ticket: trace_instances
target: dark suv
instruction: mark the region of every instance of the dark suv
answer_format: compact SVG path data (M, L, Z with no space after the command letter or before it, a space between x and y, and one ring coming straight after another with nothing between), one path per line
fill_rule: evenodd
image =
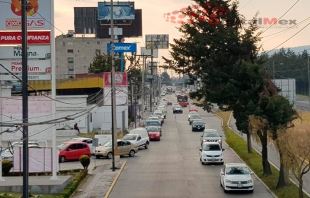
M204 131L205 129L205 124L203 120L193 120L192 123L192 131Z

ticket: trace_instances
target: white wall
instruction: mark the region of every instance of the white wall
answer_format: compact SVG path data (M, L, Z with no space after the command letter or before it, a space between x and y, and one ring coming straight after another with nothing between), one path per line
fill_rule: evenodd
M111 128L111 106L103 106L97 108L92 111L93 119L93 128L96 129L101 129L103 126L103 130L110 130ZM116 106L116 116L117 128L121 128L122 126L122 112L124 109L125 113L125 126L127 129L128 125L128 107L127 105L125 106Z
M279 87L281 90L280 95L288 99L291 103L291 104L295 104L296 98L296 84L295 79L273 79L273 81L277 87Z

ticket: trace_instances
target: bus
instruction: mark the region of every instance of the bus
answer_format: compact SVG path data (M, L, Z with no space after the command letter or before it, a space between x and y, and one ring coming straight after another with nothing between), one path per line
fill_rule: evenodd
M187 107L188 105L188 96L186 95L178 95L177 98L178 104L183 107Z
M168 86L166 90L167 95L168 94L172 94L173 90L171 86Z

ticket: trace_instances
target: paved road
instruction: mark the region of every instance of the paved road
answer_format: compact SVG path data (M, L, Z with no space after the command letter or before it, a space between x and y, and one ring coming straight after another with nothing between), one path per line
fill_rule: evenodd
M298 109L304 111L310 111L310 103L309 99L305 96L304 97L300 96L296 96L295 106L297 110Z
M225 194L220 186L219 179L220 170L223 165L202 165L199 160L200 132L191 132L190 127L187 121L187 109L184 107L184 114L173 115L169 106L167 118L163 127L163 133L162 140L158 142L151 142L150 146L148 150L140 150L134 158L128 158L126 166L115 186L109 198L130 197L136 198L143 197L179 197L183 198L216 197L262 197L267 198L272 197L264 186L254 177L255 189L253 194L243 193L233 193ZM213 115L206 112L199 112L207 123L207 127L216 129L222 131L219 119ZM225 151L224 152L225 162L240 162L239 158L224 144Z
M269 143L268 146L268 160L278 168L280 167L280 160L278 151L277 151L272 143ZM310 193L310 172L309 172L303 176L304 186L303 184L304 190L308 193ZM252 137L252 146L257 150L258 150L260 153L262 149L261 145L259 145ZM232 117L230 121L230 125L231 127L234 131L238 131L235 124L236 120ZM247 141L246 136L245 134L241 135L240 132L238 134L246 141ZM291 177L294 178L294 176Z

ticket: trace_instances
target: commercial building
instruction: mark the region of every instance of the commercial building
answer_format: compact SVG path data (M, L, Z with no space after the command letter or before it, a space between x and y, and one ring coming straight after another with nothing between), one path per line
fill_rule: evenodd
M56 37L56 45L55 43L56 51L56 74L58 79L64 78L68 78L75 74L79 74L88 73L88 69L94 58L97 53L101 54L103 53L107 53L107 45L110 41L110 39L106 39L96 38L95 35L82 35L74 34L72 30L66 35L61 35Z

